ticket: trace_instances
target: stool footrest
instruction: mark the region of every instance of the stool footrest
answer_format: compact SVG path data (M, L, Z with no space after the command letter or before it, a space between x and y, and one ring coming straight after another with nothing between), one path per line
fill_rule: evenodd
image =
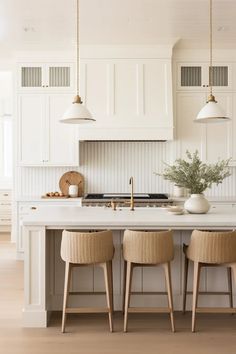
M68 313L109 313L109 309L107 308L99 308L95 307L97 308L91 307L80 307L78 308L66 308L65 312Z
M128 307L128 312L131 313L170 313L171 311L171 309L167 307L162 308L160 307L130 307L129 309Z
M236 313L236 308L232 308L216 307L197 307L196 310L197 313Z
M69 295L105 295L106 293L105 291L89 292L82 292L84 291L79 292L73 291L74 292L69 292Z
M167 295L167 292L155 291L142 291L138 292L135 291L130 293L132 295Z
M199 290L198 295L228 295L232 294L228 291L222 292L224 291L220 292L222 291L200 291ZM187 291L187 294L193 294L193 292L191 291Z

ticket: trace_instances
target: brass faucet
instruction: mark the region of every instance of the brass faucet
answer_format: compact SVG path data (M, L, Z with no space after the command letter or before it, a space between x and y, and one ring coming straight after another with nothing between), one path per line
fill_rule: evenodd
M112 208L112 210L116 211L117 210L116 207L117 207L116 202L114 199L112 199L110 205Z
M133 188L134 190L133 185L134 185L133 181L134 181L133 177L130 177L129 182L130 186L131 184L131 189L130 204L130 210L133 211L134 211L134 195Z

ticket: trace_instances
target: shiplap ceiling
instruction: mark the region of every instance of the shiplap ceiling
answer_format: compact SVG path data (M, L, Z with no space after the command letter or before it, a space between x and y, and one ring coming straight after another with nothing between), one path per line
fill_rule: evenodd
M154 44L175 42L179 38L178 46L186 47L206 47L208 43L209 0L80 0L80 38L81 44L109 44L113 45L120 44ZM0 0L0 49L22 50L29 49L62 49L72 48L75 42L76 0ZM236 0L213 0L214 36L214 46L219 48L236 47Z

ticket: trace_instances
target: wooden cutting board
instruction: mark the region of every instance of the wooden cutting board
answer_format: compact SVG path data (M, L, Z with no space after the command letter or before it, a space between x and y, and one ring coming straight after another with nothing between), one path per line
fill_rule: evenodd
M64 174L61 177L59 181L59 187L62 193L66 196L68 196L69 189L69 185L78 185L78 195L79 197L83 196L84 192L84 179L83 175L76 171L69 171Z

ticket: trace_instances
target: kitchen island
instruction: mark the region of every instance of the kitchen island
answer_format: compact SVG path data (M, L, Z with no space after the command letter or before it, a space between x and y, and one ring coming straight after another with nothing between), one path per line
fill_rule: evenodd
M25 293L23 315L23 325L27 327L46 327L51 312L62 309L62 300L64 277L64 264L60 258L60 250L61 234L63 229L80 230L93 230L112 229L115 248L115 254L113 262L114 284L114 298L115 310L121 310L123 269L122 250L122 241L123 233L126 228L132 229L153 230L174 229L175 258L172 264L172 278L175 310L181 310L182 294L182 272L183 264L182 243L188 243L192 229L223 230L230 230L236 227L236 208L218 207L212 208L208 214L198 215L194 214L174 215L169 213L166 209L158 208L138 208L132 211L127 208L119 209L115 211L109 208L98 207L56 206L41 206L23 218L25 245L25 264L24 283ZM134 295L131 302L131 306L158 305L163 307L166 303L166 299L162 268L135 268L132 287L132 291L146 293L142 295ZM72 279L72 290L78 293L71 297L71 306L77 305L86 306L90 304L101 306L105 303L103 275L99 268L93 266L75 270ZM213 269L209 268L203 271L200 288L205 291L227 291L227 277L225 268ZM228 296L200 296L199 302L201 306L214 306L218 305L228 306ZM192 283L192 271L190 268L189 285L190 290ZM192 297L188 296L188 307ZM160 292L160 295L152 294L152 292ZM88 296L91 292L94 295Z

